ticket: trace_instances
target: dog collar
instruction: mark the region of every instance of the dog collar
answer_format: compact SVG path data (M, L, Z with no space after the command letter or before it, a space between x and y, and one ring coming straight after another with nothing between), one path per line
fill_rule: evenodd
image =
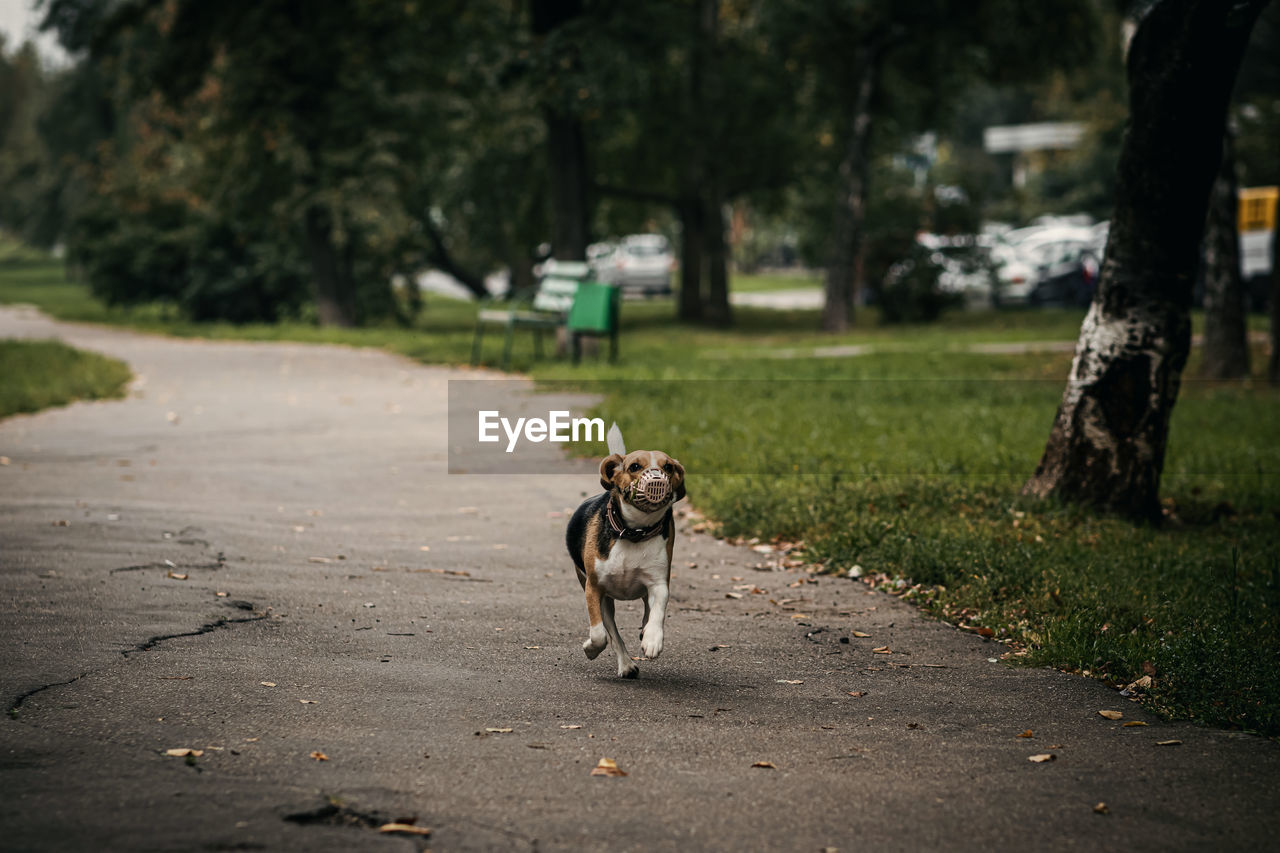
M612 496L607 504L606 517L610 527L617 537L632 542L638 542L647 540L658 534L665 525L666 520L665 516L654 524L646 527L636 528L626 526L620 515L619 511L615 505L615 501Z

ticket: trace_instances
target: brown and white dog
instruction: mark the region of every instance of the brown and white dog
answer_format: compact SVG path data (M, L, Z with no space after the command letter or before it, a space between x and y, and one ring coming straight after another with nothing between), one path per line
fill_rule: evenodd
M585 594L590 627L583 649L588 659L594 659L613 641L619 677L636 678L639 669L629 656L615 622L614 600L644 599L644 620L640 650L645 658L657 659L663 648L663 634L675 530L672 504L685 497L684 466L661 451L626 451L615 423L607 436L610 453L600 464L600 481L605 493L583 502L570 519L565 540Z

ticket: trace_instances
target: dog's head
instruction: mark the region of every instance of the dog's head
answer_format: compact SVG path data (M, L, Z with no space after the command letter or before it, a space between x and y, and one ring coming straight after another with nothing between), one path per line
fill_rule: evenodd
M615 453L603 458L600 467L600 481L604 489L618 491L623 499L644 512L654 512L685 497L685 470L677 460L660 451L647 451L639 450L623 455Z

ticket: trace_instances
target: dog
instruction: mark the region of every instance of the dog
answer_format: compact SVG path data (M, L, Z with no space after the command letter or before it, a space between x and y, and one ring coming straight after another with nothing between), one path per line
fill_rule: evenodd
M663 650L663 635L675 531L672 505L685 497L685 469L677 460L660 451L641 450L627 453L616 423L612 425L606 440L610 454L600 462L600 483L606 492L582 502L569 521L565 541L585 593L590 632L582 647L588 659L595 659L612 640L617 659L617 673L622 678L636 678L640 669L629 655L615 622L614 600L644 599L644 621L641 634L641 652L646 659L657 659Z

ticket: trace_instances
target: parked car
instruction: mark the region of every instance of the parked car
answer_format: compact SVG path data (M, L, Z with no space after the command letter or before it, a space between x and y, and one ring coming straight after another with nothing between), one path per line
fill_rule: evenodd
M589 261L598 280L615 284L626 293L639 293L645 295L666 295L672 293L671 278L676 265L667 237L655 234L629 235L606 251L607 244L594 244L588 250Z
M1036 306L1086 306L1092 298L1098 275L1102 250L1099 245L1105 246L1105 229L1071 224L1048 224L1013 230L1004 235L993 251L1000 264L997 300L1000 305L1025 304Z

